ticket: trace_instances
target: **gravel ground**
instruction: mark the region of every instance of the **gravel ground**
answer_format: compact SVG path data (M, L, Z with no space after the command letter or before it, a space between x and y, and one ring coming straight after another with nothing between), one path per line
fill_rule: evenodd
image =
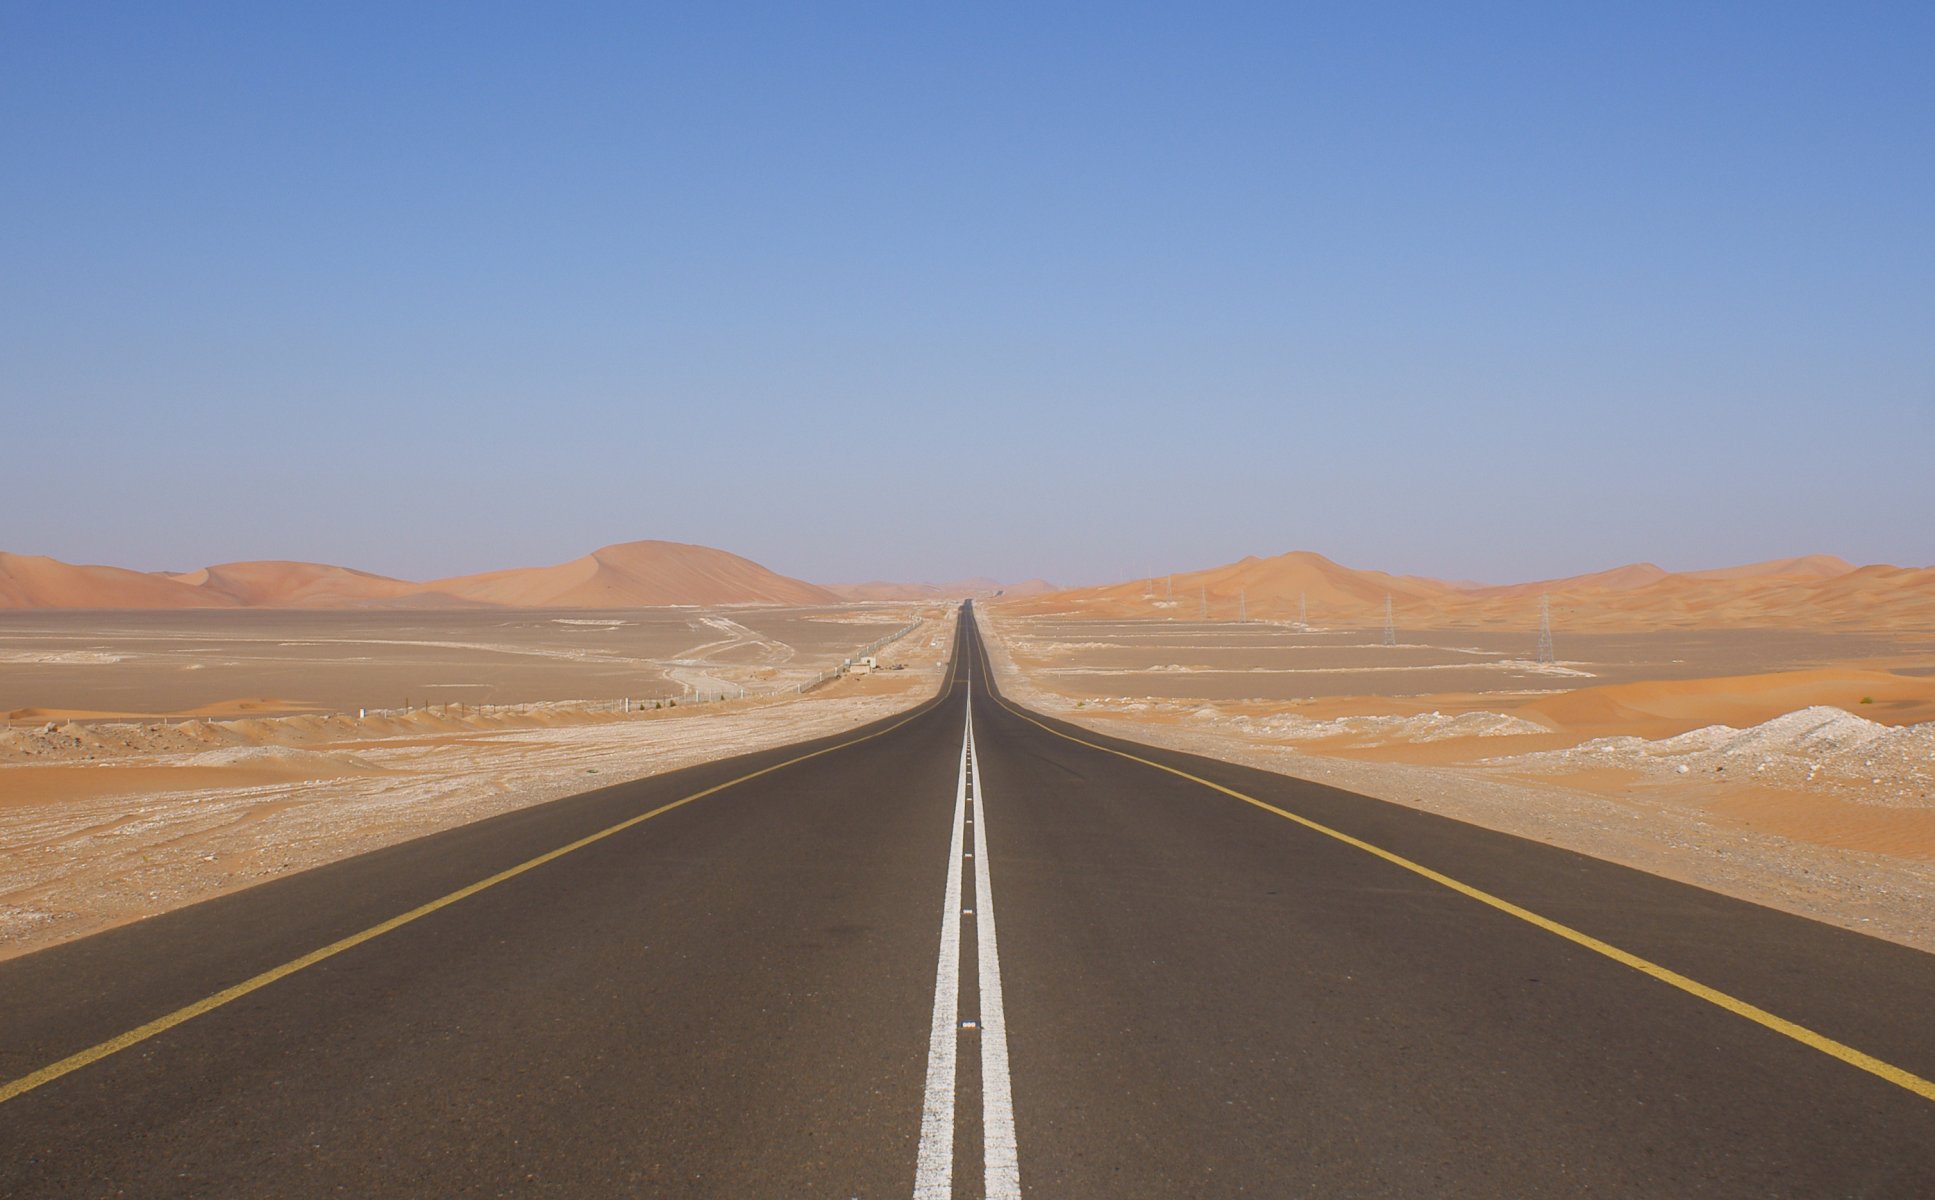
M931 621L880 653L906 662L908 669L839 682L806 694L625 714L607 706L537 705L510 711L333 718L307 717L15 729L0 748L0 957L9 957L275 877L490 816L626 780L839 732L913 707L935 693L952 621ZM118 771L130 782L125 791L115 786Z
M1124 704L1117 713L1048 689L1018 672L1000 637L1000 622L981 620L1003 690L1023 704L1102 733L1311 780L1540 841L1929 951L1935 951L1935 860L1838 847L1752 829L1697 801L1720 767L1732 761L1736 774L1751 774L1761 762L1767 786L1800 788L1841 801L1927 809L1935 725L1890 729L1837 710L1806 710L1745 731L1715 727L1684 736L1666 749L1638 738L1606 739L1564 751L1496 758L1479 765L1431 766L1341 758L1310 753L1284 742L1313 731L1230 717L1203 705ZM1610 771L1639 775L1648 786L1614 795L1556 782L1526 780L1525 774ZM1395 726L1425 741L1440 726L1406 717ZM1350 718L1371 730L1384 718ZM1465 736L1484 736L1487 730L1474 727Z

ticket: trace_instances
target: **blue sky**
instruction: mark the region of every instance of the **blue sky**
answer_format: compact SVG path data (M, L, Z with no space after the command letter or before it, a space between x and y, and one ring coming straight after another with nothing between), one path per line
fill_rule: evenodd
M1509 581L1646 559L1685 568L1813 551L1925 566L1935 555L1935 8L1925 5L991 5L963 11L881 5L100 5L0 3L0 548L157 569L265 556L320 559L415 577L568 558L604 542L654 536L719 545L807 578L1006 576L1098 582L1301 548L1396 571Z

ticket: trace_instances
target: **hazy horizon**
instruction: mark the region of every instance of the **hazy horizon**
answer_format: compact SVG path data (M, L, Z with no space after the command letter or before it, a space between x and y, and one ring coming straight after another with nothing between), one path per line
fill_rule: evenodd
M1391 575L1417 577L1426 574L1375 563L1344 560L1311 547L1294 547L1219 561L1178 565L1151 572L1107 578L1082 579L1041 576L1003 578L965 572L928 577L859 576L841 579L794 576L806 582L824 585L854 585L870 583L918 584L943 584L990 580L1008 586L1042 579L1069 588L1117 584L1213 570L1252 558L1266 559L1297 552L1315 553L1349 569L1380 571ZM1670 572L1700 571L1755 565L1746 561L1682 564L1664 564L1645 559L1604 565L1566 574L1570 577L1649 563ZM216 567L239 561L322 562L276 556L265 560L222 560L188 566L146 568L124 563L68 561L74 565L121 567L172 574L189 574L204 567ZM1562 578L1557 573L1519 578L1476 579L1470 576L1426 576L1444 582L1461 584L1508 585ZM603 546L557 560L490 564L460 574L481 574L512 569L548 567L584 557ZM458 576L406 572L394 573L373 571L354 562L329 562L321 565L344 567L411 582L426 583ZM1907 563L1877 564L1849 560L1855 568L1875 565L1920 568L1929 564ZM1754 562L1778 561L1812 556L1808 554L1782 555ZM711 547L733 553L732 547ZM0 552L20 553L2 546Z
M1125 580L1303 548L1392 573L1516 583L1648 560L1678 571L1812 553L1913 566L1935 563L1935 359L1935 246L1925 232L1935 201L1935 11L1904 4L1727 14L1666 5L1588 12L1504 7L1471 14L1418 3L1303 15L1238 4L1209 12L802 10L436 12L349 5L314 11L10 8L0 15L0 146L11 168L0 194L0 401L10 446L0 491L0 549L158 571L261 558L310 559L414 580L567 560L610 542L655 538L717 546L804 580Z

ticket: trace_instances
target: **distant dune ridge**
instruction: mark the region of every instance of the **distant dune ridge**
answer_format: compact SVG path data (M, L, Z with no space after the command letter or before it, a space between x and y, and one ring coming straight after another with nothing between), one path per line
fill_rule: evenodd
M0 553L0 608L188 609L193 608L599 608L746 603L809 605L838 603L844 598L826 588L779 574L745 558L718 549L663 541L638 541L604 547L584 557L555 566L522 568L417 583L324 564L276 561L229 563L184 573L147 573L114 567L67 564L51 558Z
M1311 551L1295 551L1270 558L1252 558L1202 571L1003 600L1003 606L1017 613L1195 618L1206 609L1211 619L1232 619L1242 613L1254 619L1297 620L1303 599L1312 625L1367 625L1381 622L1387 595L1399 624L1436 628L1536 626L1539 597L1548 598L1556 625L1579 630L1730 627L1805 628L1825 626L1878 629L1935 627L1935 568L1854 565L1833 556L1813 555L1717 569L1675 573L1645 562L1586 575L1510 585L1459 583L1345 567Z
M810 605L855 601L936 600L961 596L989 597L1015 612L1194 618L1206 607L1211 618L1297 619L1301 598L1314 625L1364 625L1381 621L1387 595L1400 623L1421 627L1522 627L1535 622L1538 597L1548 597L1556 624L1579 630L1718 627L1935 627L1935 568L1858 566L1832 556L1811 555L1725 568L1674 573L1647 562L1574 577L1505 585L1453 582L1346 567L1310 550L1247 559L1211 569L1088 588L1060 589L1040 579L1010 584L980 577L939 584L882 582L818 585L781 575L743 557L708 547L649 540L608 546L566 563L415 582L325 564L279 561L228 563L183 573L151 573L0 552L0 608L192 609L197 608L599 608L746 603Z
M342 567L291 561L263 561L226 564L166 577L194 588L212 599L226 597L242 607L315 608L358 607L377 602L402 599L419 592L420 585Z
M1057 585L1041 579L1033 579L1015 583L1003 583L984 576L945 583L901 583L882 581L847 584L827 584L829 589L850 600L865 601L923 601L965 597L1032 596L1060 590Z
M0 608L104 608L127 609L228 607L236 604L232 599L184 585L164 575L152 575L111 567L70 565L51 558L0 553Z
M648 605L743 603L752 602L807 605L837 603L841 598L825 588L776 573L748 559L712 548L666 542L642 541L605 547L587 556L555 567L518 569L442 580L426 586L462 599L511 607L622 607Z

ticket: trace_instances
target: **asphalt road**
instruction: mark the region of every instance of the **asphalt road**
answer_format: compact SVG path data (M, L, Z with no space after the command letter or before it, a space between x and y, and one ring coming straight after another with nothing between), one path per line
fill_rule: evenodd
M931 706L848 735L605 789L397 846L0 965L0 1195L11 1196L1603 1196L1935 1196L1935 957L1522 840L1253 770L1113 741L1016 711L991 692L971 623L964 623L952 678Z

